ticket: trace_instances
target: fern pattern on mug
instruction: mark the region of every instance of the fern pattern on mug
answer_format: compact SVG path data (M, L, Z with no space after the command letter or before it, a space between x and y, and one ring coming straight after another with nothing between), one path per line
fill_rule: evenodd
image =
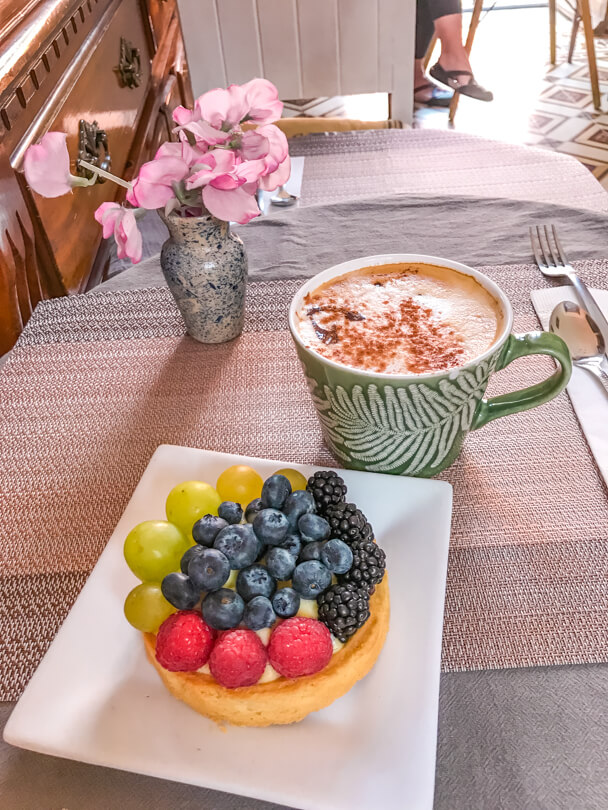
M366 469L378 472L399 472L405 475L414 475L428 468L430 476L438 470L459 437L470 429L478 403L482 399L490 376L497 365L498 353L469 370L460 370L453 379L447 377L427 383L410 383L403 387L355 384L350 392L340 385L331 388L327 385L318 386L314 379L308 378L309 387L326 436L337 456L345 461L364 463Z

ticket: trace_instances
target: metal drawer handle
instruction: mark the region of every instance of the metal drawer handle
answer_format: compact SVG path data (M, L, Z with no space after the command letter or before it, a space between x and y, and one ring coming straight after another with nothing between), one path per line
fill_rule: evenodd
M94 176L93 172L79 165L79 160L84 160L106 171L110 171L111 167L111 157L108 145L107 135L105 131L99 128L97 121L89 122L83 119L79 123L79 142L77 166L77 171L79 175L90 179ZM101 183L106 182L104 178L98 176L96 182ZM100 147L103 147L103 160L100 154Z
M121 86L133 89L139 86L141 82L141 59L140 50L130 42L121 36L120 45L120 57L118 66L114 69L119 75Z

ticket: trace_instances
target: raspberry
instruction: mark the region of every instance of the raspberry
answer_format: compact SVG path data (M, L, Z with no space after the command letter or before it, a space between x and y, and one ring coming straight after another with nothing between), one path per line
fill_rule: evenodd
M333 651L333 646L330 633L326 626L317 620L303 617L293 617L281 623L272 633L268 648L270 663L279 674L289 678L296 678L317 673L323 669L330 661Z
M166 669L170 671L195 671L207 663L213 646L214 635L213 631L204 621L200 612L192 610L176 612L167 618L159 628L156 641L156 657L159 663Z
M267 654L266 649L256 633L247 629L235 629L224 632L219 638L210 656L209 663L211 673L217 682L228 688L234 688L254 685L259 681L265 669L267 661Z

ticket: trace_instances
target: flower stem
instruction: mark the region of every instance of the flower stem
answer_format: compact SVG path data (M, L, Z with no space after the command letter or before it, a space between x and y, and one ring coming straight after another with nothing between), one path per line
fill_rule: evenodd
M124 188L131 189L131 183L124 180L82 159L77 160L79 166L87 169L106 179L110 180Z

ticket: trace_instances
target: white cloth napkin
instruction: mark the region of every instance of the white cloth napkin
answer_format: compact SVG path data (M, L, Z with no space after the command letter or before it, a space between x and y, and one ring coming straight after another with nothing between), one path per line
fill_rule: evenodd
M573 367L572 377L567 390L578 419L604 480L608 483L608 393L599 380L590 372L580 368ZM532 302L544 329L548 329L551 312L558 303L567 300L579 303L571 286L558 287L531 291ZM593 295L603 313L608 317L608 291L592 290Z
M305 157L291 157L291 173L287 182L284 186L285 190L299 198L301 195L301 190ZM263 192L260 204L260 209L264 215L275 213L281 209L272 205L269 200L277 191L271 192ZM297 203L296 205L291 207L297 207Z

